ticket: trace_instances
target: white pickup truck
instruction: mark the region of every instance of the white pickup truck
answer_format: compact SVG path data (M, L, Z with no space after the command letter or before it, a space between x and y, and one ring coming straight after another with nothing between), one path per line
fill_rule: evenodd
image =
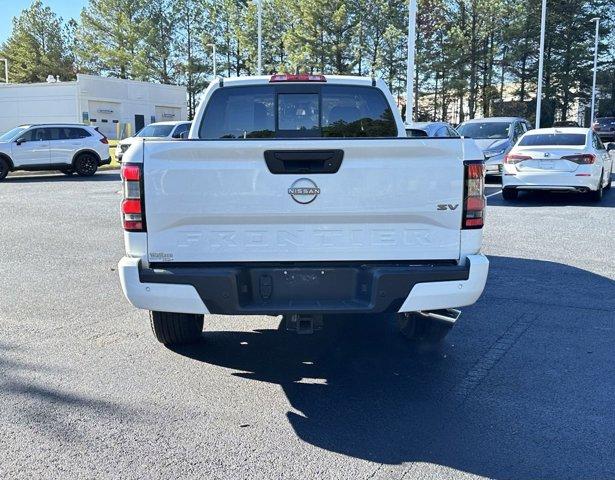
M314 331L329 314L395 314L402 333L415 340L439 341L459 317L458 307L473 304L483 292L488 272L488 260L480 252L485 203L483 154L470 138L407 138L400 114L384 82L367 78L313 75L278 75L214 80L207 90L186 141L140 141L125 153L122 168L124 191L122 214L126 253L118 267L123 293L135 307L149 310L154 334L160 342L169 345L193 342L201 337L205 315L284 315L287 328L304 334Z

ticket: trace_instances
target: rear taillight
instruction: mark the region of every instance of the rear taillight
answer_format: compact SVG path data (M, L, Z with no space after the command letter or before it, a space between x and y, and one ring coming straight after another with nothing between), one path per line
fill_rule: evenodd
M574 155L569 155L563 156L560 158L579 164L594 164L596 159L595 155L591 154L576 154Z
M512 154L511 155L510 153L505 156L504 163L509 164L516 164L525 160L531 159L532 157L526 155Z
M270 79L270 83L283 82L326 82L326 79L324 75L300 74L273 74Z
M146 232L143 189L142 168L140 164L132 164L128 163L121 166L121 175L123 183L123 197L121 209L122 213L123 227L126 231L137 232Z
M464 206L462 224L462 229L473 229L482 228L484 224L484 213L486 202L484 194L484 181L485 171L484 162L480 161L464 161Z

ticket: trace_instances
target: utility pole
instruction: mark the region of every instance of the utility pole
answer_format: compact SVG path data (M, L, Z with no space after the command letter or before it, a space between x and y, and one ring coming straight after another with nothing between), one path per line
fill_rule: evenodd
M536 129L540 128L542 91L543 75L544 49L545 34L546 16L546 0L542 0L541 27L539 57L538 82L537 94L536 113L536 118L535 125Z
M257 6L257 20L258 40L258 44L257 48L258 52L257 69L257 74L260 75L262 74L262 0L254 0Z
M212 43L208 44L207 45L207 46L212 48L212 52L213 70L213 76L215 80L217 74L216 65L216 45Z
M506 55L508 48L507 44L503 48L502 58L501 63L501 72L500 93L500 109L502 109L503 105L503 93L504 85L505 67ZM502 113L502 111L499 112Z
M590 128L594 121L595 109L596 84L597 68L598 51L599 35L599 26L600 18L596 17L590 20L596 22L595 35L594 61L593 70L593 77L591 103Z
M407 55L407 81L405 122L408 124L413 123L414 86L415 60L416 21L417 7L417 0L409 0L408 8L409 18L408 22Z

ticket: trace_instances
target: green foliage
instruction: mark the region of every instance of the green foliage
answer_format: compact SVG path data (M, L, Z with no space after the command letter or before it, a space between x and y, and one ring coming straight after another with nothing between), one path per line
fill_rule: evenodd
M68 49L70 38L70 26L64 27L61 21L49 7L45 7L40 0L34 0L30 7L22 11L20 15L13 19L11 36L7 40L0 48L0 56L9 60L9 80L14 83L27 82L44 82L49 74L58 76L63 80L73 79L75 75L73 68L73 60Z
M187 85L191 115L200 94L212 78L214 57L210 44L216 44L217 74L229 76L257 73L257 8L253 0L90 0L79 21L64 25L41 1L37 0L14 21L12 35L2 47L2 54L9 58L13 81L42 81L49 73L69 79L76 72L90 72L104 75ZM514 97L519 110L531 110L530 101L535 100L541 1L511 2L504 0L418 0L415 89L416 119L460 119L491 115L504 108L500 103L503 90ZM383 77L403 104L405 88L408 0L262 0L263 72L300 72L372 75ZM590 95L594 29L590 18L601 16L601 39L598 83L606 110L615 105L615 23L611 0L561 0L549 2L545 56L544 95L545 116L566 118L577 100L586 101Z

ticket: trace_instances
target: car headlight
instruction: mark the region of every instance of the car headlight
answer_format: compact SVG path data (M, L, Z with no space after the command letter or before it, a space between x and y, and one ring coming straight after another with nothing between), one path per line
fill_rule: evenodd
M500 155L504 154L506 151L506 149L499 149L501 150L497 150L485 151L483 152L485 157L485 158L489 158Z

